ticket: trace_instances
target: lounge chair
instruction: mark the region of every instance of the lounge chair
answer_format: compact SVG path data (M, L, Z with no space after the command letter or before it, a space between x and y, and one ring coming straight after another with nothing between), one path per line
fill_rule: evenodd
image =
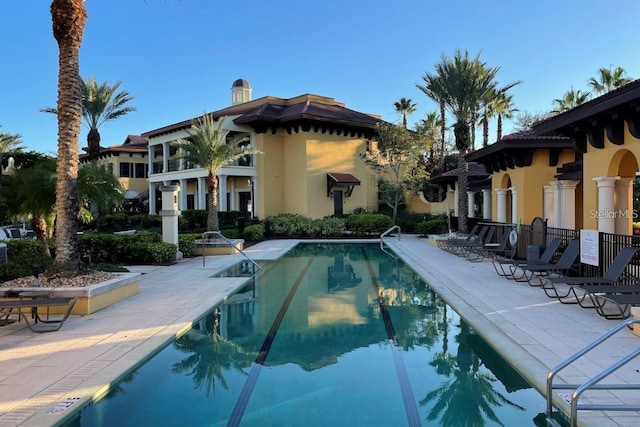
M544 284L542 279L551 275L555 275L564 276L574 269L574 265L579 256L580 248L580 242L577 238L567 243L567 246L556 263L542 264L530 264L517 267L522 270L523 274L514 280L521 282L526 281L531 286L541 286Z
M562 238L554 238L549 243L545 250L538 260L493 260L493 265L498 275L511 279L521 278L522 270L517 267L525 267L528 265L541 265L550 263L557 250L562 242ZM515 276L515 273L519 270L520 272L519 276Z
M452 253L459 256L466 257L468 253L478 248L482 248L486 243L491 242L495 233L495 226L484 226L479 233L477 238L470 242L465 244L458 244L454 246L454 250L450 253Z
M504 229L500 241L495 243L491 242L484 243L482 246L474 246L470 248L470 250L465 253L465 258L472 262L478 262L483 260L488 257L494 259L499 255L503 255L510 258L515 254L515 246L509 246L509 239L511 230Z
M589 293L595 302L594 307L599 315L607 319L625 319L629 317L630 313L630 307L640 305L640 285L618 285L616 292L612 292L613 285L604 293ZM612 313L607 307L616 307L616 311Z
M50 332L59 330L70 314L76 301L76 298L60 297L53 297L51 298L25 299L19 300L0 301L0 313L5 319L12 315L21 317L26 323L30 330L34 332ZM38 308L44 307L48 308L57 306L66 306L67 310L61 318L51 319L47 318L43 320L38 313ZM33 325L29 320L29 316L25 313L24 309L30 309L29 313L33 318Z
M599 277L576 277L546 278L542 288L549 297L556 298L562 303L567 304L579 304L585 308L596 308L597 302L590 294L597 292L605 292L606 288L602 285L615 286L615 288L608 288L611 290L619 289L620 286L631 286L629 285L623 285L623 280L630 278L625 276L625 272L630 263L640 248L638 247L625 247L620 250L603 276ZM589 297L590 304L585 303Z
M462 245L470 243L478 238L478 237L482 238L487 229L484 227L481 228L479 224L476 224L468 234L464 237L459 237L451 238L444 240L438 240L438 247L448 252L452 252L454 247L462 244Z

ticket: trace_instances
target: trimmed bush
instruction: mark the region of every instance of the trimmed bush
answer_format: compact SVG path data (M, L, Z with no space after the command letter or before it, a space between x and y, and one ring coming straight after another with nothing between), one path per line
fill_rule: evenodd
M393 226L393 221L388 215L382 214L373 214L368 213L364 214L353 214L347 217L346 223L347 225L347 229L357 236L362 236L370 234L378 234L382 233Z
M318 234L317 237L340 237L344 236L346 229L346 220L342 218L334 217L328 217L315 221Z
M179 235L178 240L178 250L182 253L184 258L190 258L194 256L196 248L196 239L202 238L200 234L191 233L193 234L183 234Z
M38 241L34 239L16 239L2 242L7 245L7 254L8 262L0 264L0 282L33 275L34 266L39 266L42 273L51 264L52 259L44 255L42 244Z
M261 224L251 224L253 225L246 226L244 232L244 237L246 241L253 242L259 241L264 239L265 235L265 227Z
M418 224L417 230L420 235L437 234L441 234L447 232L447 227L446 222L442 219L433 219L431 220L424 221Z
M306 236L309 231L313 229L312 220L301 215L297 214L280 214L280 215L268 217L265 220L265 227L267 236L293 238Z

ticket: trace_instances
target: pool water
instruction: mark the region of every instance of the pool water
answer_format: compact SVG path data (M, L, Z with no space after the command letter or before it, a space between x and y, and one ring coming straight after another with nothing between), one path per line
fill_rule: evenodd
M67 426L395 426L491 426L538 425L545 406L544 399L442 301L410 267L373 244L301 244L251 279L246 286L194 324L193 329L156 354L122 381L102 400L85 408L67 422Z

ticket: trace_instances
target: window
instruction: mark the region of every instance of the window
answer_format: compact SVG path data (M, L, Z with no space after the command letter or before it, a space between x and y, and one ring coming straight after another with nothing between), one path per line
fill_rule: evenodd
M135 178L146 178L147 176L147 169L148 165L144 163L136 163L135 166Z
M124 163L120 163L120 172L119 176L127 178L130 177L131 171L131 164L126 162L122 162Z

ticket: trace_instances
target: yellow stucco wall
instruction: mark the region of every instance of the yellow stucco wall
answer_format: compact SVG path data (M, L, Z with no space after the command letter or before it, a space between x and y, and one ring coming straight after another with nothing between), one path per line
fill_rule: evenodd
M139 193L148 190L148 178L136 178L120 177L119 175L121 163L141 164L148 164L148 158L136 153L121 153L117 156L111 155L98 159L97 164L99 166L103 166L108 169L110 164L113 172L113 173L118 179L124 191L130 190L134 190Z
M327 173L332 172L352 174L361 181L361 186L355 186L351 197L344 197L343 213L351 213L355 208L377 206L377 188L374 180L372 185L372 175L358 154L365 151L366 143L364 139L355 139L344 136L308 132L290 134L259 134L256 139L257 147L265 154L258 156L258 188L268 188L269 195L266 199L263 191L257 190L257 215L262 218L283 213L296 213L312 218L321 218L334 213L334 200L327 196ZM346 191L346 187L339 187L340 190Z
M635 178L635 173L638 169L638 159L640 159L640 141L630 134L625 122L624 145L616 145L611 143L605 135L605 141L604 148L598 150L587 143L587 151L583 156L583 204L582 209L583 227L589 229L598 229L598 218L593 213L598 210L598 194L597 183L593 181L593 177L612 176L619 176L627 178ZM627 230L616 230L620 233L630 233L634 215L631 211L628 220ZM632 209L632 200L627 199L627 202Z

